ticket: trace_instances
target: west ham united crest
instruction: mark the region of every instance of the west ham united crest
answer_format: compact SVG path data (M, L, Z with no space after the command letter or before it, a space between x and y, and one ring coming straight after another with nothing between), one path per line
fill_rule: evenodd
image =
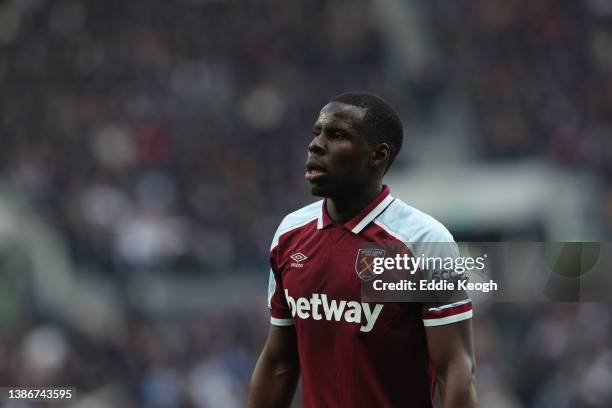
M357 254L355 264L355 271L357 275L362 281L367 281L371 280L374 276L376 276L373 272L374 258L381 257L385 257L386 252L384 249L376 248L360 248Z

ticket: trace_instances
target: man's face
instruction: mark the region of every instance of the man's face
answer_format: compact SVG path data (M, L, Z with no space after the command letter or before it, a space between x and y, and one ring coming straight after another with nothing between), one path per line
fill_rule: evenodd
M371 179L373 171L369 165L372 153L372 149L365 136L362 122L366 112L363 108L336 102L331 102L322 109L313 129L313 139L308 148L308 158L306 162L306 178L310 184L311 193L316 196L335 198L343 198L351 195Z

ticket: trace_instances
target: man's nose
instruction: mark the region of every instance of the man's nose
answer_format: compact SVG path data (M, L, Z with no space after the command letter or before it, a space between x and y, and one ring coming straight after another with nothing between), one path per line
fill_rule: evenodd
M314 137L310 144L308 146L308 152L312 154L324 154L325 150L321 140L321 135Z

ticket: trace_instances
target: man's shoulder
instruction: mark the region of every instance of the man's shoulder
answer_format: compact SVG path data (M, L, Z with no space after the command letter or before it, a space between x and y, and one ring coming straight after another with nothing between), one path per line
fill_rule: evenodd
M319 217L323 200L319 200L319 201L312 203L290 213L285 216L279 226L279 229L291 228L295 226L304 222L310 221Z
M313 221L318 219L321 211L322 201L324 200L320 200L311 204L310 204L292 212L286 215L281 222L274 236L272 244L272 248L277 245L281 235L285 233L299 228Z
M414 207L409 205L397 198L389 205L389 206L375 221L375 223L392 235L405 242L451 242L455 240L452 235L442 223L430 215Z

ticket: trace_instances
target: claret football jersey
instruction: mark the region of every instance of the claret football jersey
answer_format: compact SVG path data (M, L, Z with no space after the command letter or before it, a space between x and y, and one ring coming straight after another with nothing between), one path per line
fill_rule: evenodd
M431 407L436 379L427 351L425 327L454 323L472 317L472 307L469 299L428 308L420 303L368 303L361 300L361 279L357 272L356 263L360 247L368 243L383 243L453 242L453 236L436 220L390 195L388 187L384 186L382 192L353 219L344 224L334 224L327 213L324 199L285 216L274 237L270 254L271 265L268 298L272 325L281 326L295 325L301 369L304 407Z

